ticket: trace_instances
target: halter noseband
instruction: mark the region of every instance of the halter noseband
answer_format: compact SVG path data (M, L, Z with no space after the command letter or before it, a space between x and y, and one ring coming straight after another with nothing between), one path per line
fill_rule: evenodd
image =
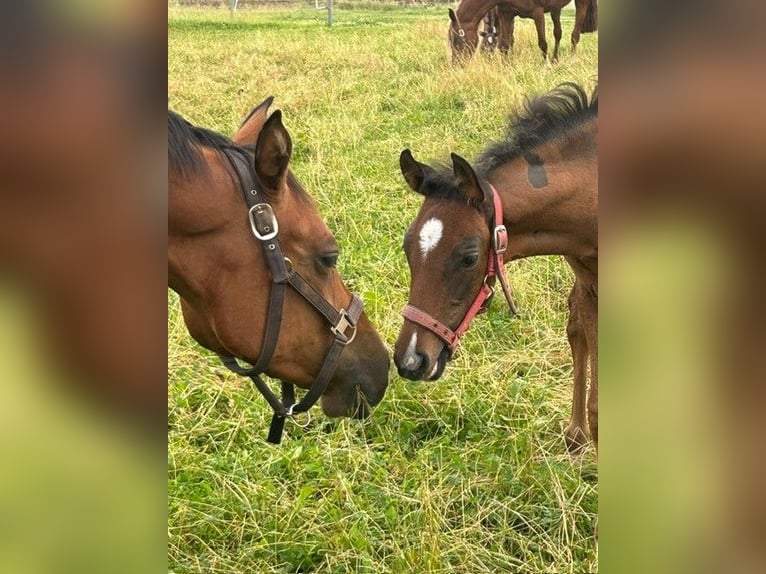
M461 338L468 329L475 316L486 311L493 295L493 285L496 277L499 277L503 292L513 315L518 315L505 274L503 255L507 249L508 239L507 229L503 223L503 214L502 205L498 192L490 185L493 198L494 211L489 254L487 268L482 287L460 323L454 331L444 324L426 312L410 304L405 307L402 314L405 318L423 327L431 332L444 342L451 357L458 346Z
M278 239L279 224L272 208L258 188L247 157L239 148L231 147L223 150L238 177L248 209L248 218L253 235L261 244L272 278L272 284L265 331L261 352L255 364L251 368L242 367L233 355L218 354L225 367L238 374L250 377L256 387L268 402L274 411L267 441L276 444L280 444L285 419L299 413L308 411L325 391L336 369L343 349L355 339L357 331L357 324L363 309L361 298L354 293L348 308L337 310L293 268L289 259L283 255ZM323 363L313 383L300 402L296 402L294 384L281 381L282 396L281 400L273 393L260 376L268 366L275 350L280 329L286 289L288 284L294 289L323 316L329 325L334 338Z

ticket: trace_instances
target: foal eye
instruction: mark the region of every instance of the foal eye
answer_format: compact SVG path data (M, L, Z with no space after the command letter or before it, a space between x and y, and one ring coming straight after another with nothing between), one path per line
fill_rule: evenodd
M470 268L476 265L478 258L478 254L470 254L465 256L461 261L461 266L465 268Z
M336 252L334 253L328 253L320 256L319 259L321 265L327 268L334 268L337 264L339 254Z

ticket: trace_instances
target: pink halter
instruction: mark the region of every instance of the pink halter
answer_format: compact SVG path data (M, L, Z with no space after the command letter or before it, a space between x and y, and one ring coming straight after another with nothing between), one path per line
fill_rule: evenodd
M506 227L503 223L503 212L500 197L494 187L490 185L493 197L494 211L494 224L492 228L491 244L486 273L481 289L458 326L454 331L427 313L409 304L405 308L402 313L405 318L419 325L432 332L444 342L448 349L451 357L459 343L461 338L468 329L475 316L486 311L493 293L493 286L495 277L499 277L505 297L513 314L517 312L505 274L503 255L507 248L508 242L508 235Z

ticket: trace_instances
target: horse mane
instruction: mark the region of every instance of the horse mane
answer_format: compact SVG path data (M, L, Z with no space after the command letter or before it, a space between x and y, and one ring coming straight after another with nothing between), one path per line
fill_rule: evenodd
M545 143L565 134L598 115L598 91L597 86L590 98L582 87L572 82L567 82L559 85L547 94L526 100L521 110L511 115L509 119L506 138L488 147L477 159L476 166L483 176L494 169L507 162L530 153L536 148Z
M186 177L196 174L206 169L206 164L199 148L203 146L208 147L220 152L226 148L237 147L233 142L224 136L210 129L195 126L174 111L168 109L168 156L169 168L177 171Z
M427 197L442 200L454 201L465 204L466 200L464 192L458 186L453 171L453 167L445 163L437 163L430 166L432 169L426 172L418 192ZM480 202L474 202L472 201L468 204L475 208L480 209Z
M185 178L198 174L207 169L207 165L200 151L200 147L210 148L222 154L224 149L239 149L251 156L255 150L255 145L239 146L226 137L212 130L194 125L173 110L168 110L168 167L178 172ZM288 186L295 192L297 197L309 205L313 205L311 198L294 175L291 170L288 170Z

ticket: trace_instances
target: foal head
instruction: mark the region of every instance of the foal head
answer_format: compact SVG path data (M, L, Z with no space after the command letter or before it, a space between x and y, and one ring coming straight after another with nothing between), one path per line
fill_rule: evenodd
M498 18L497 7L495 7L486 14L482 20L483 26L483 30L478 33L482 37L481 46L481 50L489 54L493 53L497 47L499 34L498 26Z
M467 161L452 153L453 169L452 173L434 169L416 161L408 150L403 150L400 159L401 172L411 189L425 197L422 207L405 235L403 246L411 272L409 303L454 332L463 321L483 286L487 272L491 238L490 223L493 213L492 192L485 187ZM442 338L420 324L406 319L395 345L394 359L400 375L411 380L437 380L442 374L447 362L451 357L451 351Z
M340 249L334 237L316 211L312 202L288 168L293 145L278 110L266 118L270 98L254 110L231 141L206 129L193 127L175 114L169 114L169 236L168 240L169 286L179 294L185 321L192 336L205 348L255 363L262 350L272 279L263 248L251 230L244 193L228 159L222 152L230 147L245 153L255 177L257 190L272 207L278 224L278 241L291 266L335 309L348 308L351 297L336 268ZM344 349L334 375L322 397L322 410L329 416L366 415L368 406L380 402L387 386L389 361L386 349L364 313L358 320L355 338ZM334 339L327 321L294 289L286 289L281 326L275 350L264 373L307 389L311 386Z

